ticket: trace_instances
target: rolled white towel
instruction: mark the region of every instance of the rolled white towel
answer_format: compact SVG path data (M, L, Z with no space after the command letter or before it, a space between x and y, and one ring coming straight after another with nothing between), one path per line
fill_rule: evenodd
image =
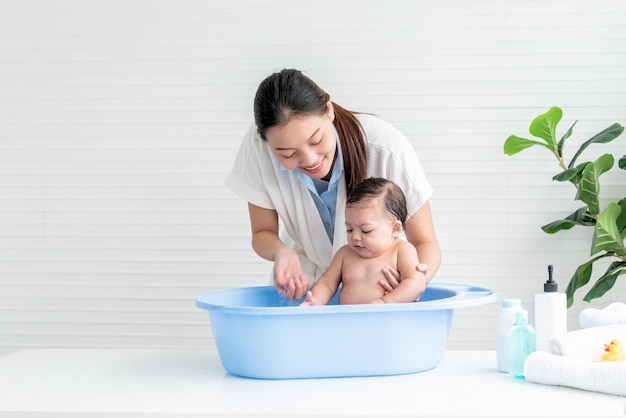
M562 335L552 338L548 341L549 351L554 354L560 355L566 357L593 362L600 361L603 354L605 354L605 344L609 344L612 339L618 339L626 343L626 324L621 325L609 325L599 326L572 331Z
M615 302L602 309L591 308L587 308L580 312L579 317L579 323L582 328L588 328L598 326L616 324L626 324L626 304L619 302Z
M626 396L626 362L593 362L554 354L544 351L538 351L529 355L525 363L524 372L527 381L549 385L566 386L585 390L622 396Z

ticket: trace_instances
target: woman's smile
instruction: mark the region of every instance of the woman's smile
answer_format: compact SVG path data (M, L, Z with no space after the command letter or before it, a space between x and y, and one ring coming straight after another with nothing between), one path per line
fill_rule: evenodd
M312 174L316 174L317 173L324 168L325 157L320 162L313 166L309 167L303 167L305 168L303 169Z

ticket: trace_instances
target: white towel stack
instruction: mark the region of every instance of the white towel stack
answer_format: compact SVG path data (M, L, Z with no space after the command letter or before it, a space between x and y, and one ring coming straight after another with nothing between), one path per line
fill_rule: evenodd
M596 362L600 361L605 352L605 345L615 338L626 344L626 324L624 325L607 325L594 327L572 331L558 337L551 338L548 342L549 352L554 354L585 361Z
M582 328L587 328L605 325L620 324L626 324L626 304L619 302L615 302L602 309L588 308L582 311L579 315L579 323Z
M593 362L557 355L544 351L538 351L531 354L525 362L525 378L529 381L549 385L566 386L585 390L622 396L626 396L626 362Z
M538 351L530 355L526 361L524 371L526 379L532 382L550 385L567 386L592 391L622 396L626 396L626 361L608 362L600 362L606 345L615 338L626 344L626 305L618 302L610 305L603 309L595 309L589 308L581 312L579 319L582 329L570 332L563 335L549 340L549 351Z

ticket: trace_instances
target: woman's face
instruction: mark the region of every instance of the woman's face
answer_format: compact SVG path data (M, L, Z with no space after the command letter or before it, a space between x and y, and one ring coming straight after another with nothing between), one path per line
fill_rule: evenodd
M333 127L334 113L331 102L328 102L329 109L327 113L320 115L311 115L298 118L294 118L285 125L271 128L264 134L274 155L281 165L290 170L301 172L314 179L324 179L330 176L336 151L336 137Z

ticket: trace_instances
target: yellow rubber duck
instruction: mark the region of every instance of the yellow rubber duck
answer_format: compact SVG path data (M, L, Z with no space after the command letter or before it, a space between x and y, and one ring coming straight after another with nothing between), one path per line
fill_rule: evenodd
M622 361L626 360L626 353L622 353L623 349L621 342L617 339L612 339L608 345L605 344L605 350L607 353L602 356L602 361Z

